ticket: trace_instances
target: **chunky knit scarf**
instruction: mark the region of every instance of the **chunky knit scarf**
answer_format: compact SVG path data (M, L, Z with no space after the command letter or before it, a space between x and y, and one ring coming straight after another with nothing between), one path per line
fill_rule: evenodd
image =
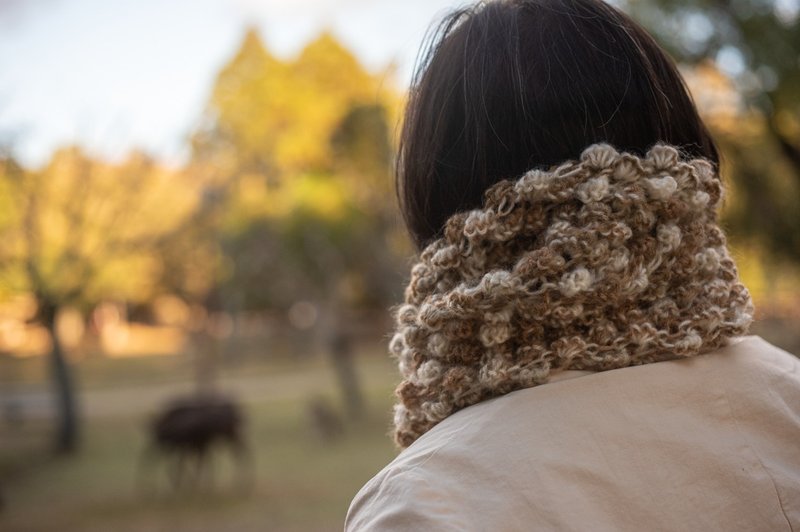
M601 371L698 355L721 347L729 337L745 334L752 320L753 305L726 247L725 237L716 220L723 187L713 165L702 159L686 160L674 146L656 145L643 157L620 153L606 143L587 147L579 161L569 161L550 171L531 170L516 181L503 180L486 191L483 208L453 215L446 223L442 237L426 247L412 269L403 304L395 309L396 329L389 350L397 358L403 379L396 391L395 442L405 448L446 417L463 408L495 396L546 383L553 372L570 369Z

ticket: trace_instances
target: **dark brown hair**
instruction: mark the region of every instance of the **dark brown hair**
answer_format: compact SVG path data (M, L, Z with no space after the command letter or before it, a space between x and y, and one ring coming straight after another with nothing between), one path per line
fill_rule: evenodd
M415 244L421 249L440 235L445 221L456 212L480 207L485 190L499 180L518 177L531 168L546 168L577 156L590 144L603 141L640 156L659 140L682 148L688 155L704 157L719 165L719 156L713 140L701 119L674 63L646 31L629 17L600 0L494 0L450 13L435 29L419 61L406 108L396 172L397 192L404 218Z

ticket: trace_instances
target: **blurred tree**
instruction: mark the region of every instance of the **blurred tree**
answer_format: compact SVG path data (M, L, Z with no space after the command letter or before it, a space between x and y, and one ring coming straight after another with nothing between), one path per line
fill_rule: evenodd
M231 177L241 172L256 173L273 180L277 172L275 154L280 138L279 134L291 121L293 88L289 82L288 67L268 53L256 31L251 29L247 32L239 50L233 58L221 71L212 90L211 99L198 129L191 139L194 163L209 163L216 167L222 176Z
M291 296L324 299L330 286L307 280L319 278L315 263L298 255L304 247L292 245L306 228L316 233L322 224L338 235L335 240L324 239L321 244L341 249L349 242L359 241L366 227L386 228L386 221L375 218L379 212L384 218L392 201L390 178L391 141L386 116L398 98L383 88L381 78L368 73L332 35L325 33L307 45L293 62L282 62L273 57L265 48L255 29L248 30L238 52L219 74L202 124L192 139L194 167L211 172L206 181L216 184L221 208L213 234L222 242L225 296L247 308L285 306ZM274 280L279 272L287 278L284 284L257 282L256 277ZM385 247L383 235L372 246Z
M249 29L239 50L232 59L219 73L209 103L199 127L192 139L194 162L211 161L227 178L243 174L259 174L271 184L277 184L278 176L286 177L300 173L330 171L334 161L330 140L331 133L355 104L384 106L395 105L396 96L382 86L381 78L367 73L353 55L328 33L324 33L305 47L294 62L281 62L268 52L255 29Z
M628 0L622 3L659 38L681 62L707 69L709 57L716 69L729 78L738 96L737 120L711 124L728 162L727 169L734 182L735 207L728 210L728 219L737 236L744 238L754 237L776 256L800 262L800 100L800 5L797 0Z
M283 137L283 144L278 156L284 168L289 172L316 171L330 171L334 163L334 159L330 139L332 133L354 106L367 104L375 106L387 106L389 93L381 88L379 78L366 72L353 55L338 42L332 34L325 32L306 46L291 67L296 86L295 96L297 105L290 128Z
M145 301L152 297L154 284L163 265L155 249L191 210L193 199L173 178L171 173L161 169L146 154L134 153L121 165L109 165L91 159L77 147L58 150L43 171L25 171L7 158L3 163L0 183L9 206L0 224L1 247L0 276L6 290L32 293L38 305L37 319L49 332L51 343L50 358L58 411L55 448L59 453L75 450L79 440L79 424L73 380L56 325L59 310L66 306L87 310L103 300Z
M393 156L393 148L388 123L386 106L375 104L357 104L350 107L333 132L329 142L333 152L335 173L343 177L355 199L362 208L376 214L387 215L387 210L394 213L393 190L391 175Z
M238 53L219 73L203 122L193 139L193 166L215 169L207 181L218 184L221 208L214 232L223 258L219 263L217 291L227 311L288 308L298 301L316 301L322 309L320 332L326 337L352 413L359 410L354 377L342 331L348 326L347 309L385 303L397 284L396 263L389 243L395 217L388 215L392 201L390 171L392 148L387 120L398 97L384 88L380 77L368 73L331 34L324 33L306 46L294 61L281 62L270 55L255 30L249 30Z

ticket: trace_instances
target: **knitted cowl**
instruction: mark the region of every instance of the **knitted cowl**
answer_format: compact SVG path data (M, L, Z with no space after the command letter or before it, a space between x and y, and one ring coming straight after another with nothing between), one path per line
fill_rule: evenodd
M546 383L553 372L570 369L601 371L698 355L723 346L729 337L745 334L752 320L753 308L749 293L741 283L716 218L722 195L722 182L709 160L686 160L675 147L657 144L643 157L618 152L606 143L589 146L577 161L569 161L550 171L531 170L516 181L502 180L487 190L482 208L456 214L447 220L442 237L426 246L412 270L403 305L395 308L396 331L389 345L403 378L396 391L395 442L404 448L452 413L484 400L516 390Z

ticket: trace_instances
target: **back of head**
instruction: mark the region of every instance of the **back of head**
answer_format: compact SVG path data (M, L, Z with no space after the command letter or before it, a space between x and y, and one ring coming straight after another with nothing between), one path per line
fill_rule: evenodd
M672 61L637 24L600 0L507 0L483 3L450 16L441 27L412 87L398 165L398 190L407 224L421 252L405 291L404 304L395 308L396 330L389 345L404 379L396 389L395 441L404 448L455 411L499 395L547 383L554 372L572 369L600 371L700 355L721 347L729 338L747 333L754 310L716 220L722 193L716 150Z
M455 213L480 206L486 189L500 180L518 177L531 168L545 168L577 157L590 143L607 142L624 151L642 155L657 141L679 147L689 156L703 157L718 165L718 153L673 62L646 32L629 17L600 0L500 0L481 3L452 13L440 24L418 66L406 112L397 167L397 188L403 214L412 238L420 249L441 235L445 221Z

